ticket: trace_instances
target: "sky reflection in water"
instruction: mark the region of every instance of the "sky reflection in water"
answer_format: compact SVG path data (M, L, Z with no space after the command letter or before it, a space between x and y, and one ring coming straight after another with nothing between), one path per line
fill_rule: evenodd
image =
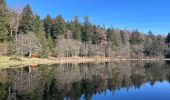
M57 64L53 65L49 65L25 66L20 68L14 69L0 69L0 100L65 100L109 100L170 100L170 67L168 63L164 62L146 62L148 63L140 62L111 62L107 63L96 64L92 63L82 64L74 65L76 64L67 64L59 65Z
M150 83L147 83L141 86L140 89L136 89L133 87L132 87L128 90L124 88L121 89L116 91L114 94L110 91L108 89L105 93L99 94L97 94L92 97L92 100L169 100L170 98L170 86L169 82L163 81L165 82L158 82L153 85L155 86L151 86ZM81 100L84 100L82 97Z

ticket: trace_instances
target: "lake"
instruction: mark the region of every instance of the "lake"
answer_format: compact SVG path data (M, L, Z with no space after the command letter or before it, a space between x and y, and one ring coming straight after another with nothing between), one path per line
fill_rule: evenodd
M137 62L138 61L129 62L123 61L125 62L107 62L98 64L92 63L70 64L65 64L59 65L60 64L51 65L33 65L25 66L21 65L20 68L15 69L11 68L3 69L0 70L0 100L170 100L170 66L169 62L141 62L143 61Z

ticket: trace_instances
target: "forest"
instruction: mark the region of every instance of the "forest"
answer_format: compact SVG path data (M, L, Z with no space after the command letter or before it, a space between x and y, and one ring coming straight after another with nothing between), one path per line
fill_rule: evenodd
M124 30L115 28L113 27L107 28L104 26L99 25L95 25L90 22L90 18L86 15L83 22L80 21L78 16L74 16L71 21L66 21L60 14L53 19L49 14L43 19L32 11L31 7L28 3L24 8L18 7L14 10L6 6L5 0L0 0L0 55L4 55L13 56L11 55L20 56L24 56L31 57L32 54L36 54L39 58L46 58L51 56L56 57L71 57L75 56L86 57L92 57L96 56L107 57L133 58L150 58L155 57L168 58L170 53L169 54L170 48L169 49L170 39L170 33L166 36L162 35L158 35L149 30L148 33L139 32L138 29L131 30L125 29Z

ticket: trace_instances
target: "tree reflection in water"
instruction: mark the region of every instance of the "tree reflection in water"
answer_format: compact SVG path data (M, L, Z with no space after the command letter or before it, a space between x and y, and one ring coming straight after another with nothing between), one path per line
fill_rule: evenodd
M61 100L65 99L72 100L77 100L83 97L85 100L89 100L96 94L100 94L104 93L108 90L112 92L113 94L117 91L123 88L128 91L131 87L135 87L135 89L139 89L144 84L150 82L152 87L157 81L161 82L166 80L166 81L170 82L170 67L168 67L168 63L162 62L123 62L119 63L113 62L106 62L108 63L94 64L92 63L75 65L75 64L52 65L24 66L18 69L4 69L0 70L0 99L5 100Z

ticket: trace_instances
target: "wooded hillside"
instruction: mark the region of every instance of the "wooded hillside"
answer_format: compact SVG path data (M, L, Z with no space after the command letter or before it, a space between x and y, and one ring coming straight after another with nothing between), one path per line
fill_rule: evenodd
M46 57L50 56L59 57L84 56L100 56L115 57L130 58L153 57L168 57L169 53L170 33L166 36L156 35L150 31L148 33L144 33L140 32L136 29L132 31L126 30L128 29L122 30L111 27L109 29L99 25L94 25L87 16L84 17L84 21L80 23L78 15L76 16L70 21L65 21L60 14L54 18L51 18L49 14L43 19L40 18L40 16L34 14L32 10L30 5L28 4L23 9L19 7L15 10L6 8L5 0L0 0L0 55L15 55L19 56L23 55L26 56L30 56L35 53L39 57Z

